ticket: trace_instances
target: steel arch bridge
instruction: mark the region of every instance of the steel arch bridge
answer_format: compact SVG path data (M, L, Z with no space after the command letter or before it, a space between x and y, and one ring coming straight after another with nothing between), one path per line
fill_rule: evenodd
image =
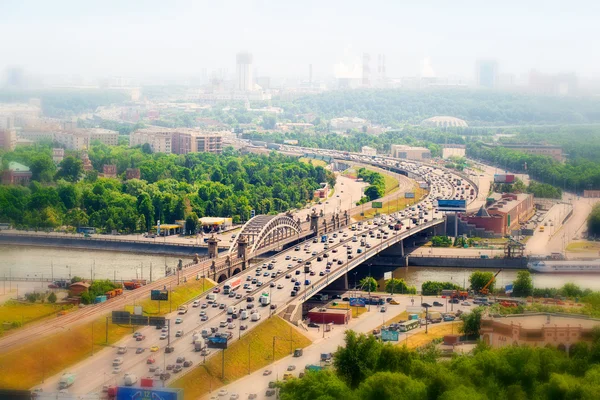
M238 244L242 237L248 241L249 249L250 254L265 246L276 242L282 239L301 233L302 229L299 221L295 220L289 215L257 215L248 221L244 225L229 249L230 254L237 252Z

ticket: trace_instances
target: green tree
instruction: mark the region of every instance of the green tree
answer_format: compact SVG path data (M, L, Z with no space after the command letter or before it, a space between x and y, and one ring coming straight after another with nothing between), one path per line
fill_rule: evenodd
M468 336L474 336L479 337L481 321L481 317L484 311L484 307L478 307L467 313L463 313L460 317L464 324L460 328L461 332Z
M404 400L427 400L427 389L424 383L407 376L401 373L385 372L379 372L371 376L361 383L357 391L358 397L362 400Z
M279 395L280 400L287 400L340 399L346 399L351 400L356 398L345 383L333 373L329 371L319 371L317 372L307 371L302 379L292 379L281 383L281 389Z
M187 235L193 235L197 233L199 224L199 220L197 215L195 215L197 214L193 212L187 215L185 222L185 230Z
M366 197L367 197L369 201L375 200L380 198L383 197L384 193L384 189L379 186L374 185L370 185L365 189L364 193Z
M346 331L345 338L346 347L339 347L334 356L334 364L338 375L352 388L356 388L363 381L374 372L382 345L371 335L357 334L353 331Z
M413 294L416 293L416 289L413 287L409 287L403 279L392 278L386 281L386 292L393 293Z
M273 116L266 115L264 116L263 117L262 124L261 124L264 129L275 129L276 123L276 118Z
M452 245L452 241L449 237L445 236L433 236L432 239L432 246L435 247L449 247Z
M476 293L480 292L483 287L494 277L494 273L490 272L476 271L471 274L469 280L471 289ZM492 282L488 287L488 291L492 292L496 282Z
M512 295L518 297L524 297L529 296L533 294L533 284L530 272L526 270L517 272L517 277L513 284L513 291Z
M56 303L57 299L57 297L55 293L53 292L51 292L48 297L48 302L52 303L52 304Z
M359 283L360 289L366 291L370 291L372 292L377 290L377 281L372 277L366 277L362 279L361 279Z
M560 293L564 296L570 298L581 297L583 294L583 292L579 286L573 283L565 283L560 290Z
M57 178L62 178L69 182L74 182L78 181L80 177L83 173L83 164L81 160L76 158L72 156L67 156L62 161L59 166L60 168L56 175Z

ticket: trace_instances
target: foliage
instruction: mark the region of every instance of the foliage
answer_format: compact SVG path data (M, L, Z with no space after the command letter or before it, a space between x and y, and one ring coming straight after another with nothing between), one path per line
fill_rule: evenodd
M193 212L187 215L185 222L185 233L188 235L192 235L197 233L199 226L199 221L198 217L196 213Z
M452 244L452 240L450 237L444 236L433 236L431 242L432 240L432 246L435 247L450 247Z
M479 336L481 321L481 317L485 310L484 307L478 307L473 309L468 313L463 313L460 317L463 322L463 324L460 328L463 333L468 336Z
M413 286L409 287L403 279L399 279L393 278L386 281L386 292L393 293L412 294L416 294L416 288Z
M426 281L422 285L422 295L437 295L441 294L442 290L461 290L462 288L458 285L451 282Z
M518 297L524 297L532 295L533 288L533 284L530 272L528 270L518 271L516 280L513 283L513 290L512 295Z
M0 220L10 222L19 228L49 229L64 226L92 226L104 231L141 232L150 230L158 220L168 224L188 217L194 214L198 216L231 217L236 224L248 220L253 209L259 214L276 213L302 207L310 199L321 181L335 184L335 176L323 167L302 163L293 158L274 153L267 155L243 155L227 149L224 154L192 153L185 155L147 154L140 149L123 146L110 147L101 144L92 146L88 154L95 171L101 171L104 164L116 164L119 177L124 178L126 168L140 168L142 179L123 181L110 178L97 178L88 173L82 181L81 162L76 153L70 154L63 160L55 182L46 182L47 177L54 178L51 170L39 170L40 181L33 181L28 188L16 186L0 186ZM30 165L39 154L18 150L6 154L6 158ZM40 154L51 159L49 147L45 146ZM191 224L188 233L194 230Z
M482 271L476 271L471 274L469 280L471 289L477 293L481 291L490 280L494 277L494 273L487 271L486 272ZM491 293L495 285L495 280L487 288Z
M559 188L546 183L531 182L527 189L527 193L533 193L534 197L543 198L562 199L562 190Z
M376 291L377 289L377 281L372 277L363 277L365 278L361 279L359 283L361 290L368 291Z
M53 304L56 303L57 299L57 297L55 293L53 292L51 292L48 297L47 299L48 301L49 302Z
M340 346L334 356L335 372L328 371L310 372L300 379L294 379L281 383L280 397L287 400L304 399L375 399L379 400L404 399L455 399L476 400L495 399L499 400L550 399L595 399L600 390L600 341L597 335L593 337L593 342L574 344L569 355L551 347L511 346L495 349L480 344L473 353L468 355L456 355L447 361L432 360L428 355L400 346L374 340L365 335L347 331L346 336L346 346ZM481 309L475 309L472 313L475 322Z
M77 276L73 276L71 279L71 284L75 283L76 282L80 282L84 281L84 278Z
M371 201L383 197L385 193L385 179L383 175L377 172L369 170L365 168L359 168L357 172L357 177L370 184L364 191L367 201Z
M600 203L596 203L593 207L592 211L588 217L587 224L588 234L592 236L600 236Z
M86 304L90 304L94 302L96 296L101 296L114 289L122 287L120 284L116 284L108 280L95 280L90 286L87 292L82 293L81 298L82 303Z

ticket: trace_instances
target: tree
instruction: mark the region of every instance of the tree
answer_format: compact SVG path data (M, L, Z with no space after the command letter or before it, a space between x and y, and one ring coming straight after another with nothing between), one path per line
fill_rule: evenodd
M492 272L474 271L470 276L469 280L471 289L476 293L480 292L483 287L495 276ZM489 292L493 291L494 286L495 282L492 282L488 287Z
M85 280L81 277L77 276L73 276L71 279L71 283L74 284L72 283L81 282Z
M83 164L81 160L76 158L72 156L66 156L60 164L60 168L56 175L57 178L63 178L69 182L74 182L78 181L83 172Z
M513 291L512 295L518 297L524 297L529 296L533 294L533 285L531 275L527 269L523 271L519 271L516 279L513 283Z
M302 379L291 379L282 383L279 398L282 400L302 400L325 399L355 399L348 386L333 373L329 371L321 371L315 372L311 371L307 371Z
M48 302L52 303L52 304L56 303L57 299L57 297L55 293L53 292L51 292L48 297Z
M364 380L374 372L382 345L374 336L370 335L358 334L353 331L346 331L345 338L345 347L339 347L334 356L334 364L337 374L352 388L356 388Z
M199 221L198 217L196 213L193 212L187 215L185 222L185 230L187 235L192 235L196 234L198 229Z
M378 186L374 185L369 185L365 190L365 195L369 200L370 201L375 200L381 198L384 194L384 190Z
M392 279L386 281L386 292L393 293L404 293L402 294L416 293L416 289L413 287L409 287L403 279L392 278Z
M451 282L445 282L427 281L422 284L422 295L440 295L443 290L461 290L461 287Z
M560 289L560 293L564 296L570 298L581 297L583 294L583 292L579 286L573 283L567 283L563 285L564 286Z
M379 400L383 399L406 400L427 400L427 388L424 383L400 373L386 372L378 372L365 380L359 387L357 391L359 400Z
M484 307L477 307L470 312L462 314L460 317L464 324L459 328L464 334L468 336L479 337L481 321L481 317L484 311Z
M377 281L372 277L366 277L362 279L361 279L359 283L361 290L367 291L371 291L372 292L377 290Z
M266 129L271 130L269 129L274 129L276 125L276 119L274 116L264 115L263 118L262 124L261 124L264 129Z
M432 239L432 246L435 247L449 247L452 245L452 241L449 237L445 236L433 236Z

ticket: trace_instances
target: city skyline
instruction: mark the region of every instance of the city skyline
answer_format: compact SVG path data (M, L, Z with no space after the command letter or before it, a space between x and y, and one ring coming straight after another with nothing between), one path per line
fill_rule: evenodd
M458 76L475 81L477 60L497 59L499 73L522 75L533 69L550 74L574 72L583 77L596 77L600 56L590 53L585 38L599 36L600 28L593 24L595 4L590 4L591 12L575 17L574 11L563 10L558 2L521 5L515 2L505 2L500 7L465 1L449 6L439 2L435 5L373 3L367 7L358 2L318 4L310 1L302 4L272 4L264 1L212 3L181 1L168 6L158 2L95 2L83 4L70 1L48 4L37 1L7 2L3 6L4 22L0 29L1 36L13 38L0 45L6 57L0 63L0 70L17 65L33 75L80 75L86 77L127 76L135 78L158 76L201 76L204 71L226 71L229 78L235 75L235 55L243 50L251 53L260 76L308 78L311 63L314 80L360 71L363 52L371 55L371 73L376 71L377 56L382 53L386 58L387 77L421 76L424 70L439 77Z

